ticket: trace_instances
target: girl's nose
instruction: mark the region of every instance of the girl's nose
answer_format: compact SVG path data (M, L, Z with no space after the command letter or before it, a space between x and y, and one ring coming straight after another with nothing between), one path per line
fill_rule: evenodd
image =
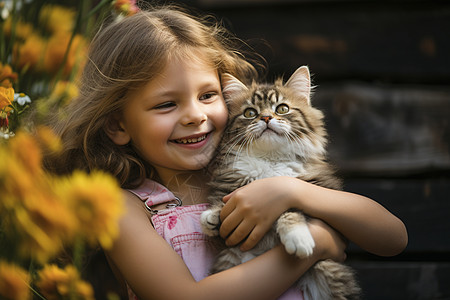
M203 109L202 110L201 105L200 103L196 103L196 101L194 101L188 105L187 106L184 110L184 113L181 121L183 125L187 126L188 125L199 125L206 121L207 120L207 116Z

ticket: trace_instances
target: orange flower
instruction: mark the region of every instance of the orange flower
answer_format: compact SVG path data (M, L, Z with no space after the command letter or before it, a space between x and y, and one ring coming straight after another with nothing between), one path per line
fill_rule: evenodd
M51 264L49 265L45 265L43 269L38 272L39 279L37 283L39 290L46 298L50 299L54 296L61 293L57 290L60 290L62 286L67 284L71 279L78 278L77 270L68 266L66 268L67 270L60 269L57 265ZM54 298L58 299L57 297Z
M129 16L133 15L139 11L139 9L137 5L136 4L136 0L117 0L113 1L113 7L116 12L120 14L122 14L126 16Z
M7 147L10 143L0 144L0 151L1 157L8 158L8 159L0 159L0 188L2 195L0 203L0 211L10 211L21 203L15 199L26 197L28 191L32 190L34 182L33 178L29 174L27 170L23 168L22 164L18 162L16 158Z
M53 90L50 96L50 98L59 99L61 99L63 104L67 104L73 99L77 97L78 97L79 93L78 87L75 83L68 81L58 81Z
M59 189L58 193L60 197L66 199L71 210L76 216L80 224L79 233L88 243L92 245L99 242L103 248L111 248L114 239L118 236L118 221L124 210L121 190L115 178L105 173L98 171L87 174L80 171L75 171L71 176L56 185Z
M64 57L67 49L69 45L70 37L71 37L70 33L64 34L61 33L56 35L52 36L48 42L46 51L44 57L44 69L48 72L52 74L56 73L61 67L64 61ZM86 51L87 47L86 41L84 39L81 35L76 35L73 40L69 51L67 57L64 67L64 74L68 75L72 72L73 68L77 65L81 68L81 64L84 60L84 55Z
M41 150L35 138L29 134L24 132L18 132L15 137L10 143L10 150L14 156L18 161L30 175L35 176L41 176L42 170L41 168L42 156Z
M16 81L18 77L17 73L13 72L11 67L8 65L3 65L0 61L0 86L2 86L6 88L8 88L12 87L12 83Z
M80 281L77 282L75 289L77 294L79 295L80 299L87 299L85 300L93 299L94 292L92 287L88 282L80 280ZM108 299L114 299L112 298L108 297Z
M25 257L30 257L35 258L39 263L44 263L57 254L61 250L63 245L71 242L75 235L78 227L78 223L74 215L64 203L60 199L56 197L52 191L52 181L48 180L46 185L45 181L39 181L40 187L36 186L28 192L27 198L20 199L23 203L24 209L19 208L15 209L16 225L21 235L21 254ZM51 190L47 192L44 189Z
M69 243L74 237L78 227L78 223L73 213L66 207L61 199L56 197L52 191L53 183L49 177L38 178L30 176L27 172L18 166L11 164L8 169L7 177L4 177L5 181L2 185L2 202L0 206L0 211L2 215L2 220L8 224L4 233L8 240L15 242L19 257L28 258L32 258L42 264L57 255L65 243ZM22 177L18 178L16 177L22 173Z
M39 263L44 263L59 252L63 244L69 242L75 235L79 225L63 198L58 197L54 192L58 182L52 177L44 173L41 167L41 151L36 140L30 135L20 131L11 141L0 146L0 156L9 158L0 160L0 188L2 192L0 206L1 219L9 224L4 233L7 237L16 242L18 251L21 256L26 258L30 257L35 258Z
M62 6L56 5L51 5L47 4L42 7L40 11L39 18L41 24L45 25L49 32L53 33L57 33L61 32L68 33L72 31L74 26L75 21L76 11Z
M9 107L9 105L11 105L14 100L14 89L12 88L6 88L2 86L0 86L0 111L3 112L9 112L12 108Z
M62 148L61 140L49 127L43 126L39 126L37 129L37 133L41 147L46 148L53 152L57 152L63 149Z
M6 262L4 261L0 261L0 298L4 299L25 300L30 299L30 291L29 287L30 277L28 273L20 267Z
M36 284L41 294L48 300L70 299L85 300L92 300L94 299L92 286L86 282L80 279L80 275L74 266L69 265L62 269L55 265L46 265L42 270L38 272L39 278L38 282Z
M13 64L20 69L25 68L35 69L38 65L42 59L42 56L44 52L44 48L45 42L40 36L33 34L26 38L25 42L22 44L15 44L13 52Z
M24 39L33 33L33 25L29 23L20 21L18 21L15 25L15 37L22 40ZM10 18L9 18L5 21L3 29L5 33L5 34L8 38L11 34L12 19Z

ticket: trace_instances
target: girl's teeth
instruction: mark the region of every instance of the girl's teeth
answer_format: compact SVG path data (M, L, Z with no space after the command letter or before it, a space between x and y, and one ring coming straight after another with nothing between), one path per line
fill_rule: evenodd
M175 141L178 143L184 143L182 144L194 143L199 142L205 139L206 137L206 135L202 136L198 138L186 139L181 139Z

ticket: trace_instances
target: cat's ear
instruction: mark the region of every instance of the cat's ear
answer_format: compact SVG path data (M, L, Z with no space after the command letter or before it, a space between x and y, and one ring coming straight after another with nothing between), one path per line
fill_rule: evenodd
M233 95L248 91L248 88L239 80L230 74L226 73L223 73L221 77L222 91L224 98L226 102L230 99L233 98Z
M297 93L305 95L308 101L308 104L310 104L311 84L310 72L307 66L301 66L294 72L286 83L285 86L294 89Z

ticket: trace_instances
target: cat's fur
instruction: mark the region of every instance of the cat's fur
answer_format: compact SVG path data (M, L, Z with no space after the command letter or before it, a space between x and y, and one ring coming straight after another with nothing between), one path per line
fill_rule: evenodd
M322 112L312 107L310 102L311 90L309 69L305 66L298 69L284 85L281 79L272 84L253 84L247 87L231 75L222 75L223 91L229 110L229 122L216 157L211 164L212 180L210 184L211 191L208 201L212 206L202 214L201 221L204 232L211 236L217 236L220 225L219 214L223 206L222 197L229 193L257 179L278 176L291 176L329 188L341 189L341 180L336 177L334 170L326 161L326 132L324 128ZM249 260L263 253L273 247L281 241L287 252L302 258L311 255L315 244L307 225L307 217L298 211L288 211L281 215L275 224L273 230L269 231L256 247L246 252L241 252L239 247L226 248L219 254L211 272L216 273ZM324 300L329 299L359 299L360 289L354 277L353 270L342 264L328 260L319 262L300 278L298 285L303 292L306 299Z

